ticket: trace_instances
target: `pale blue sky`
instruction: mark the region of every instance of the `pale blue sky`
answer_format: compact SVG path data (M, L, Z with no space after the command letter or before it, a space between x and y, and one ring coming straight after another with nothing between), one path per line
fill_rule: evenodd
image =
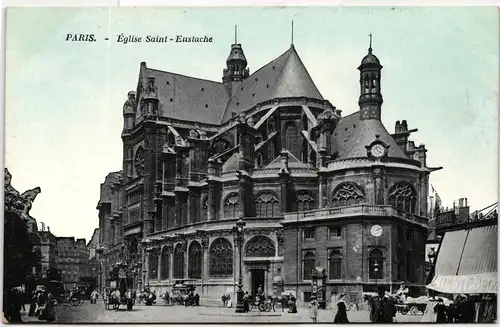
M13 8L7 10L6 41L6 164L13 176L13 186L21 191L40 185L42 192L35 201L31 213L39 222L44 221L57 236L90 237L98 224L96 207L100 186L108 172L120 170L122 162L122 107L128 91L136 89L140 61L146 61L149 67L219 81L234 37L233 26L238 23L239 37L252 72L287 50L290 45L290 25L293 18L295 27L294 42L297 51L323 96L347 115L358 110L359 80L357 68L368 47L368 33L373 33L373 49L383 65L382 90L384 98L382 119L388 130L393 133L395 120L407 119L410 128L420 129L412 137L416 144L425 143L428 150L428 166L443 166L444 170L434 173L431 181L446 206L461 197L467 197L473 209L481 209L497 200L498 93L498 13L496 8L441 8L437 7L395 8L335 8L234 8L230 9L102 8L43 8ZM115 43L118 33L139 35L210 35L215 42L207 44L179 44ZM67 33L95 33L99 41L92 43L64 42Z

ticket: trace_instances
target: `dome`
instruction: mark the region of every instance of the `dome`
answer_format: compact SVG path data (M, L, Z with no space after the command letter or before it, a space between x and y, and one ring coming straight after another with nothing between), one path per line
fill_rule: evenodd
M361 65L370 64L376 64L380 65L380 61L379 60L376 56L372 54L372 50L370 47L369 52L362 60Z

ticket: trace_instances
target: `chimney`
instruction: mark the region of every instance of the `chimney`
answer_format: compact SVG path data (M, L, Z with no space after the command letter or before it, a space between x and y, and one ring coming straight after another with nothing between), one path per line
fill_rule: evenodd
M399 133L401 129L401 125L399 119L397 122L396 120L395 129L395 133Z
M464 207L464 201L463 203L464 199L462 198L460 198L459 201L459 205L460 209L462 207Z
M50 228L51 227L47 226L47 230L50 234Z
M467 207L468 206L467 203L467 198L465 198L465 206Z
M45 224L42 222L41 221L42 231L45 231Z

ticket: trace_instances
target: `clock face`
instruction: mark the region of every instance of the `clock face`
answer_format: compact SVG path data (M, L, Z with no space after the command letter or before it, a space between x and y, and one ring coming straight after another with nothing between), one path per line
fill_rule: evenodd
M376 144L372 146L371 150L371 154L375 157L381 157L383 156L385 152L385 147L380 144Z
M371 228L370 232L372 236L376 237L380 237L383 233L383 230L381 226L379 225L373 225Z

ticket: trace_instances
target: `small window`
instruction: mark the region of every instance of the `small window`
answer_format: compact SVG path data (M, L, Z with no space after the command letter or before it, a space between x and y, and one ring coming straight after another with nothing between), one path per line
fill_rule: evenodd
M205 104L205 108L208 108L208 104Z
M315 239L315 228L307 228L305 229L304 230L304 239Z
M340 227L330 227L329 230L329 234L330 238L338 238L342 236L342 228Z
M201 91L204 91L204 88L201 88Z
M168 80L166 83L168 86L170 84Z

